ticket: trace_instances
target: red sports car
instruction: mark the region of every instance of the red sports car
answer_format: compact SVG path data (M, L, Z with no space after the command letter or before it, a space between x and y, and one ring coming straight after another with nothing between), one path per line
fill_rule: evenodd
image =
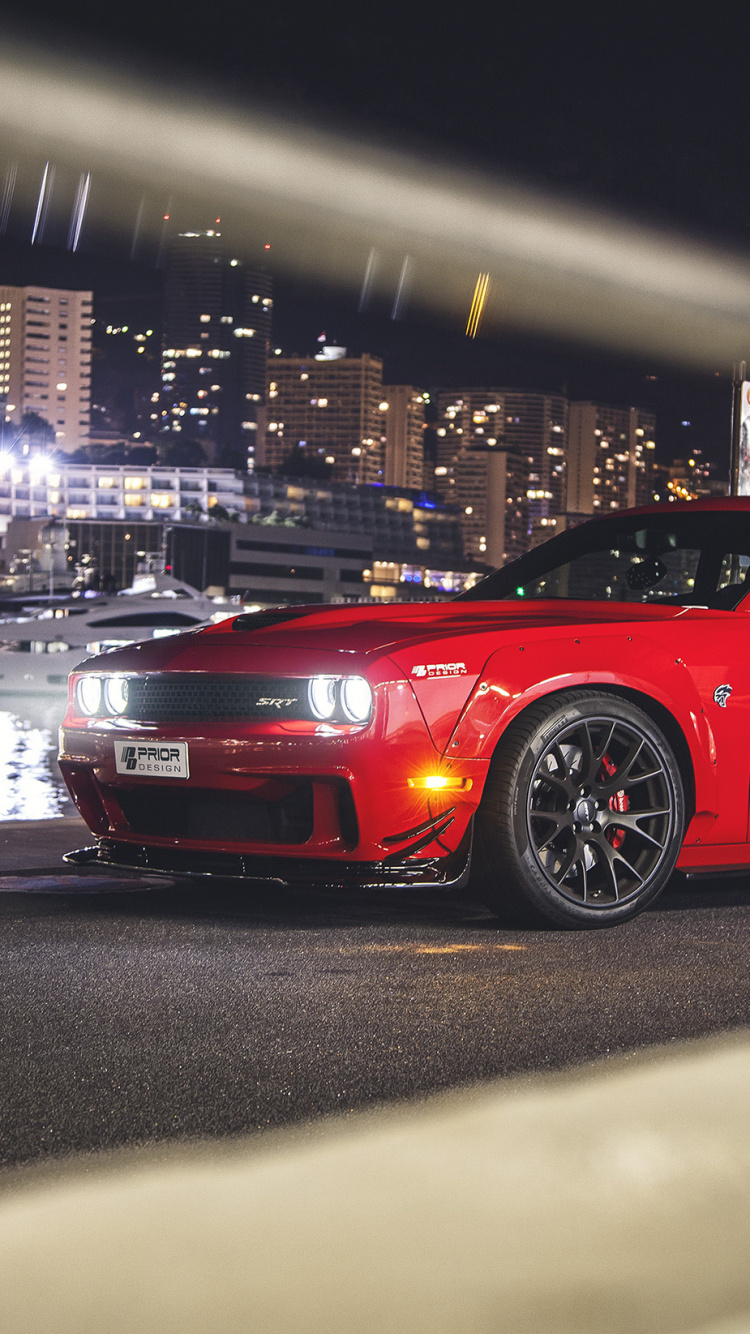
M75 803L98 841L70 859L179 875L234 876L293 885L464 887L493 906L571 927L605 926L625 921L654 901L675 867L697 872L749 865L750 711L750 499L655 506L594 519L539 546L450 603L279 608L240 616L211 627L112 651L81 664L71 676L69 706L61 734L60 766Z

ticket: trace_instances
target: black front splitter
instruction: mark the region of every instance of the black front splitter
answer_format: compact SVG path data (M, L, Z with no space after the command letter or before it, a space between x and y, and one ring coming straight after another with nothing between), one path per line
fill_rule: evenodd
M137 844L103 837L93 846L75 850L65 855L64 860L74 865L133 870L172 877L239 879L302 889L461 889L468 883L471 863L472 829L470 825L457 851L442 858L427 859L407 858L401 862L343 862L333 859L257 856L216 851L198 851Z

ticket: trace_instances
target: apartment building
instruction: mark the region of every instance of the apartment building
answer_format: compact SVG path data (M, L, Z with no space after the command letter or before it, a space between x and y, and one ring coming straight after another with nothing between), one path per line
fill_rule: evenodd
M27 287L1 286L0 291L0 407L4 406L5 442L13 442L27 414L35 414L50 426L56 448L69 453L88 442L90 429L92 292L31 286Z

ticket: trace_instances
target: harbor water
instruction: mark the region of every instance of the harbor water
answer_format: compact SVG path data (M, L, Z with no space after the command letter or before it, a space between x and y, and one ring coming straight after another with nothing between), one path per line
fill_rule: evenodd
M58 730L65 714L66 694L58 691L46 696L0 694L0 820L33 820L61 818L75 814L75 808L68 795L57 764Z

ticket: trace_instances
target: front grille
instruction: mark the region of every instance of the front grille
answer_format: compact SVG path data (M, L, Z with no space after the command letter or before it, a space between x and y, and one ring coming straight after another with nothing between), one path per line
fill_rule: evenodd
M257 800L249 793L193 788L154 787L111 789L132 831L137 834L221 842L259 842L277 844L302 844L310 838L313 828L313 796L311 783L301 783L288 796L276 801Z
M285 679L229 674L191 673L160 673L129 678L126 716L136 721L160 723L215 720L236 721L249 719L264 720L309 717L306 679Z

